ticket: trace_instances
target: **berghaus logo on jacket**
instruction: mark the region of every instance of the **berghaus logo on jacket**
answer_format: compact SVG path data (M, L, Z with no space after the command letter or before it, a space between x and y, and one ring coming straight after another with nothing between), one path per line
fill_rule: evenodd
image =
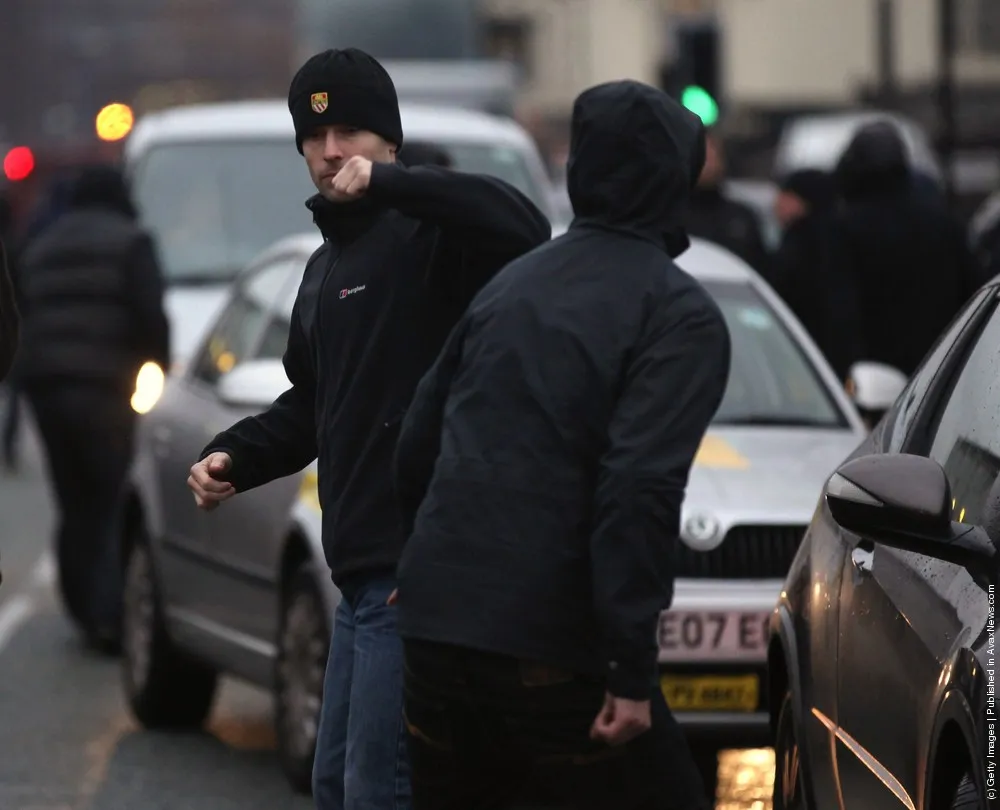
M339 294L339 298L343 299L351 295L359 292L364 290L366 285L362 285L346 289L342 289Z

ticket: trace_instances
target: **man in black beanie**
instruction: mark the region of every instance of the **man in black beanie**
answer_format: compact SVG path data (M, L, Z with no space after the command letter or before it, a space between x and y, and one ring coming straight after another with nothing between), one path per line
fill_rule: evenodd
M497 179L427 166L407 168L395 162L403 137L396 92L390 78L379 62L357 49L330 50L310 58L292 80L288 101L298 148L320 193L306 202L325 240L307 265L294 310L284 364L291 386L265 413L241 421L213 439L191 471L189 482L199 506L208 510L235 494L301 470L318 455L325 555L343 597L335 619L315 755L313 790L318 810L410 807L410 793L402 703L402 644L396 632L395 571L404 541L392 484L391 463L399 427L415 389L474 294L506 263L550 239L550 225L540 211L518 191Z

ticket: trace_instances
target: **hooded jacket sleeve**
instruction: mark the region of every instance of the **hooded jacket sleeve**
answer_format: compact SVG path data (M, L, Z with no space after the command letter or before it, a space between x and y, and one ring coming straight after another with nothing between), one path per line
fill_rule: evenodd
M20 317L15 298L14 285L7 262L6 249L0 240L0 382L4 379L11 370L19 343L20 323Z
M647 701L655 675L657 658L656 629L660 612L669 607L673 584L672 560L680 529L680 511L691 465L703 436L722 399L730 368L730 337L719 310L706 298L693 305L681 299L653 314L640 344L636 346L609 429L608 445L600 465L594 513L594 528L590 539L593 600L602 638L609 692L618 697Z
M283 359L283 365L291 386L263 413L243 419L216 436L206 447L199 460L215 452L227 452L233 461L227 478L238 493L246 491L301 470L317 456L315 417L315 377L307 343L301 325L298 300L293 307L288 343Z
M407 539L412 533L417 513L429 486L440 449L445 408L453 379L460 365L466 324L464 319L454 328L436 362L420 381L401 425L393 465L394 484L405 536Z

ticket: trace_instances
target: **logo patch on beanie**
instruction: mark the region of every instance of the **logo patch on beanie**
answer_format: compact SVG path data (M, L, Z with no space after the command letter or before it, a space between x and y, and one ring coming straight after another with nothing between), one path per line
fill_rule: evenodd
M326 111L328 107L328 95L325 91L311 94L311 108L315 113L320 114Z

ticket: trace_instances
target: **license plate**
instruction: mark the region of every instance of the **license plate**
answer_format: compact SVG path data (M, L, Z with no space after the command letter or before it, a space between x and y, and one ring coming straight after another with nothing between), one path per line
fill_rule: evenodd
M671 611L661 613L658 630L659 661L663 663L708 661L717 662L765 661L771 611Z
M759 702L759 678L754 675L728 676L705 676L689 677L666 675L661 677L661 688L668 704L673 711L713 711L752 712L757 709Z

